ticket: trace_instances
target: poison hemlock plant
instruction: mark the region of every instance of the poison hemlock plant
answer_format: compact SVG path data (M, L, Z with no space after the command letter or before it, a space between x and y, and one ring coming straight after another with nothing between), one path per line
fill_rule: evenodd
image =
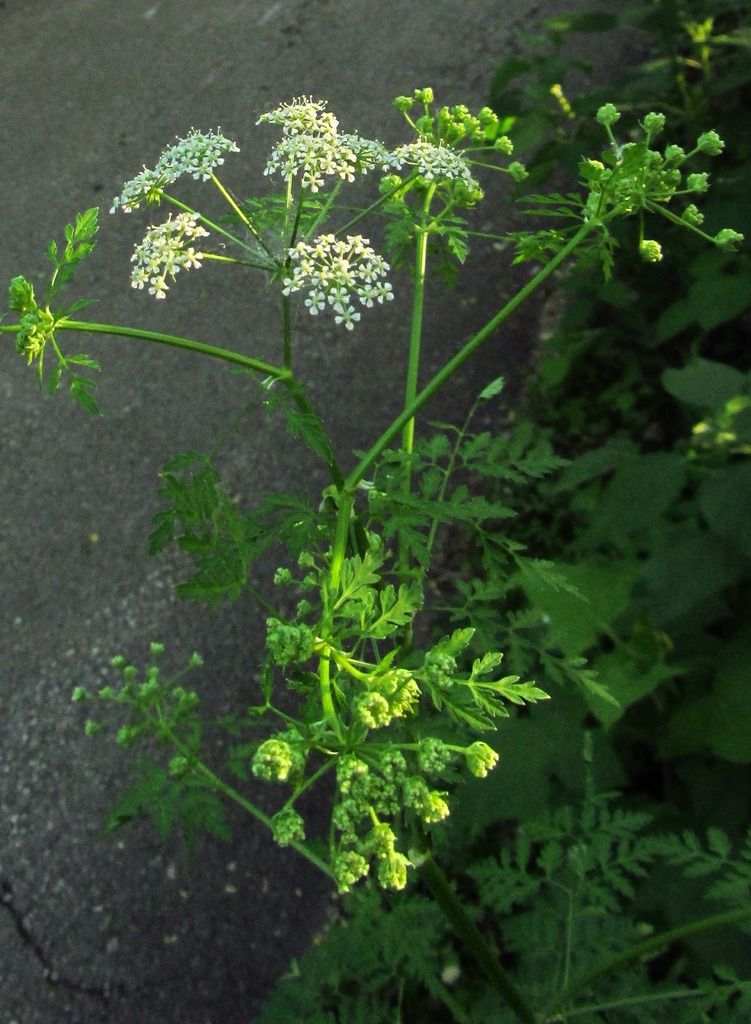
M665 127L664 115L649 113L629 141L615 137L620 112L608 102L596 112L607 149L579 165L579 192L528 198L534 210L561 219L562 226L514 235L518 260L535 259L543 266L422 388L419 383L424 291L429 256L464 261L472 235L463 215L484 197L478 176L497 169L520 181L526 173L513 154L505 123L487 107L474 114L462 106L435 108L431 88L396 100L411 137L395 149L344 131L324 102L300 97L261 116L258 123L278 131L265 174L282 179L283 193L261 200L237 201L216 172L237 145L219 132L191 132L125 185L112 208L130 214L163 201L180 211L151 226L134 253L131 284L164 301L180 275L211 259L262 273L279 289L280 361L272 363L196 340L71 317L81 304L57 309L57 292L92 246L98 212L90 209L66 229L66 250L49 249L54 272L41 302L23 276L11 282L10 305L20 322L0 328L15 335L17 351L38 368L39 381L54 393L68 372L73 399L95 413L94 382L70 367L99 368L88 356L64 354L59 339L68 332L129 336L219 359L245 372L327 469L330 479L319 508L302 507L299 498L272 494L247 514L228 500L210 454L183 452L165 465L151 549L176 541L197 563L182 593L210 602L248 592L267 612L266 654L258 668L258 704L223 722L235 739L226 766L210 767L198 693L160 671L161 643L151 644L152 663L142 672L119 654L113 662L121 683L73 693L76 702L108 706L117 720L116 742L145 754L143 775L113 811L113 827L146 811L162 835L179 825L191 841L199 824L226 836L219 800L232 800L325 872L345 894L363 880L397 892L418 876L459 940L458 955L472 958L491 982L497 1003L528 1024L539 1018L437 865L430 849L463 777L485 778L496 766L499 753L484 739L515 710L546 700L548 692L518 673L508 674L500 647L488 644L468 611L436 636L430 628L432 592L428 584L437 531L459 524L484 550L489 578L513 575L572 590L559 571L490 527L512 516L509 506L472 491L466 478L533 480L559 464L548 445L472 433L473 408L463 426L418 441L415 422L426 404L507 318L570 257L611 273L616 252L611 227L625 217L638 227L634 245L648 264L661 254L646 227L653 217L681 227L721 252L732 252L744 239L735 229L702 230L694 200L708 190L708 172L690 170L692 159L719 155L725 145L714 130L702 132L689 152L656 141ZM389 263L353 228L374 211L389 217L389 258L413 264L403 410L350 469L343 468L294 368L293 304L301 300L310 317L330 317L347 337L367 309L394 298ZM298 799L325 776L335 783L328 835L309 841ZM210 182L230 208L229 219L213 219L183 203L172 189L184 175ZM365 173L381 174L377 199L348 220L336 204L345 182ZM280 795L276 812L269 816L251 801L246 784L250 776L271 783ZM604 699L606 692L580 660L560 661L561 675ZM273 542L286 553L272 580L257 580L250 567ZM436 982L432 989L458 1020L463 1010ZM501 385L493 381L475 405L494 399ZM234 257L211 250L217 242L233 245ZM86 731L98 733L102 725L93 710ZM472 603L458 587L458 605ZM410 969L422 970L417 950Z

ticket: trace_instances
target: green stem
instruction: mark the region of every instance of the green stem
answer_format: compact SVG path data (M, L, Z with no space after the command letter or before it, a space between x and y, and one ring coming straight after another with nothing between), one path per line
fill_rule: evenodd
M304 237L307 239L312 237L317 229L320 223L327 218L332 207L336 197L339 193L344 183L340 180L336 184L333 189L328 195L326 201L312 223L309 227Z
M433 184L426 193L421 223L418 232L415 259L415 278L410 337L410 342L404 404L405 409L413 404L417 393L426 273L428 232L427 223L430 203L436 190ZM402 433L402 451L409 455L413 453L415 424L415 419L413 415L404 425ZM404 477L403 491L408 494L411 486L411 468L408 461Z
M245 250L257 255L257 250L241 239L230 233L220 225L200 213L173 196L165 192L160 193L164 199L180 209L194 215L203 223L212 229L213 231L222 235ZM275 268L278 263L275 259L271 265L259 265L260 269L271 270Z
M282 316L283 338L283 362L284 368L290 372L292 371L292 330L290 300L289 295L282 295Z
M547 1015L551 1016L568 1005L573 995L583 989L589 988L598 979L631 962L663 949L672 944L696 934L742 922L751 918L751 905L740 909L706 917L658 934L617 953L588 972L563 989L546 1011Z
M418 229L415 257L415 276L407 372L405 386L404 408L411 406L414 402L417 391L420 357L427 259L428 228L427 223L430 206L436 187L433 183L426 192L420 225ZM412 480L412 468L411 457L414 447L415 419L413 415L404 425L402 432L402 452L408 456L403 468L402 493L409 496ZM399 568L405 572L408 567L408 550L404 537L399 537Z
M194 769L208 781L212 787L222 793L268 827L273 830L273 826L270 817L263 812L227 783L208 769L201 761L194 765ZM330 867L303 844L293 839L288 844L302 855L329 877L333 877Z
M324 637L329 633L335 598L339 589L349 533L350 517L355 495L348 491L342 489L339 494L339 503L328 583L326 587L325 606L322 625ZM322 704L325 716L338 737L342 740L342 729L333 702L330 673L331 656L328 645L319 659L319 679Z
M200 353L204 355L231 363L244 369L262 373L287 382L292 380L292 375L288 370L236 352L197 341L158 332L123 326L71 320L65 318L55 324L55 330L72 330L136 338ZM18 330L18 327L0 327L0 330Z
M345 488L352 490L358 485L374 462L406 424L444 384L521 304L540 286L592 231L600 227L602 222L597 218L586 222L560 251L494 316L472 337L452 359L447 362L391 424L363 457L345 481Z
M707 989L683 989L655 993L647 995L627 997L604 1003L591 1004L584 1006L579 1006L566 1012L566 1020L586 1014L602 1013L614 1009L644 1005L678 999L688 999L707 996Z
M157 707L158 725L164 736L189 763L193 771L200 776L213 788L237 804L263 824L273 832L273 825L270 817L212 771L187 747L183 744L164 718L161 708ZM333 877L332 871L326 863L318 857L301 842L294 840L288 844L328 876Z
M398 185L380 197L366 208L359 211L357 215L340 227L333 233L337 236L356 224L385 203L397 193L403 190L413 179L417 177L417 171L414 171Z
M210 178L223 197L237 215L241 221L276 266L277 263L276 258L252 223L247 216L238 205L232 196L213 172Z
M265 271L272 269L267 265L244 259L226 256L225 255L203 252L200 258L204 259L236 264L253 268Z
M465 949L474 959L522 1024L539 1024L537 1017L498 960L496 955L486 942L479 930L469 916L447 879L430 854L426 852L421 854L423 858L418 864L417 869L421 879L430 890L442 912L464 945Z

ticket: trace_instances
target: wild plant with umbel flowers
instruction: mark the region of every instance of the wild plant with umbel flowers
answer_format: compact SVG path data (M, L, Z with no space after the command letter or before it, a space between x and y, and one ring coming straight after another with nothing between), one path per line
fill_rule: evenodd
M196 558L196 573L182 589L206 601L248 592L266 613L266 656L252 668L258 680L258 703L224 723L235 740L223 769L208 766L212 755L203 751L199 693L161 670L162 644L151 644L152 662L142 671L118 654L101 688L75 689L75 702L111 704L118 716L117 744L158 750L140 783L117 805L116 824L146 808L167 832L175 820L225 833L221 800L234 801L331 877L342 893L370 875L385 889L401 890L416 869L520 1020L537 1019L482 938L430 854L430 835L450 813L453 793L463 776L497 771L498 753L484 738L510 709L547 698L535 683L501 671L503 652L474 650L474 629L463 625L420 646L414 620L430 615L424 595L437 529L455 519L480 532L500 509L452 479L470 461L465 445L473 413L499 395L503 382L493 380L471 405L462 430L418 440L415 425L426 404L499 329L506 319L569 259L598 262L609 276L614 262L613 224L628 217L636 223L635 244L647 265L663 259L656 226L665 218L724 251L738 246L743 236L728 228L709 236L695 201L710 185L707 171L687 171L693 158L720 155L724 143L711 129L700 136L691 152L660 143L665 115L649 113L625 142L615 136L621 114L609 103L596 113L606 135L604 153L581 160L578 191L525 198L529 212L549 214L557 226L512 235L517 261L536 260L540 269L430 379L420 381L425 285L429 259L446 269L465 260L473 234L468 218L495 172L523 182L527 172L513 156L512 118L501 119L489 108L435 107L431 88L395 100L410 135L394 149L354 132L344 132L325 102L302 96L261 115L257 126L276 135L263 174L281 190L241 200L223 180L240 148L220 131L192 131L124 184L110 211L137 215L146 210L154 218L132 255L131 286L170 302L191 276L212 260L263 274L279 294L280 345L277 363L197 339L75 318L85 301L64 304L61 293L94 245L100 211L89 208L66 227L64 247L52 242L46 252L53 270L42 296L23 275L10 283L10 308L18 322L0 326L51 393L64 383L83 408L96 414L96 359L62 347L70 334L116 335L179 348L238 368L326 467L329 481L319 506L288 495L268 495L254 511L241 514L223 489L210 456L188 451L170 460L161 472L163 508L155 517L152 552L175 540ZM333 321L353 345L362 316L405 293L410 293L402 411L357 459L343 467L294 365L296 313ZM335 782L327 839L309 842L298 799L326 775ZM176 191L184 177L206 182L226 205L225 215L212 217L183 203ZM377 183L371 204L346 217L337 203L345 185L366 174ZM278 811L269 817L247 795L250 775L278 788ZM270 579L260 579L251 566L273 544L282 544L288 555ZM374 216L386 220L384 255L359 231ZM528 571L544 570L510 542L504 556ZM93 735L104 727L93 711L85 729ZM600 687L589 674L579 672L576 683ZM185 668L201 667L195 653Z

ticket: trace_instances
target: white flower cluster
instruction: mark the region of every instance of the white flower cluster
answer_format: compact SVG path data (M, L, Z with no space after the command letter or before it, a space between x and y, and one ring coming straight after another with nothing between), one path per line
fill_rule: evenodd
M469 190L476 193L480 188L479 183L472 176L469 165L460 153L448 146L431 143L423 138L414 142L397 147L389 156L389 164L399 170L405 164L415 167L423 178L429 181L461 180Z
M164 150L154 169L146 168L124 185L122 193L114 199L110 212L114 213L119 207L125 212L131 212L147 199L184 174L190 174L194 179L208 180L215 168L224 163L223 152L240 152L236 143L222 135L220 131L203 133L193 128L186 137Z
M131 276L132 287L141 289L148 284L148 292L158 298L165 298L168 289L167 278L173 279L180 270L200 267L204 254L186 243L208 235L207 231L197 223L196 215L181 212L173 219L171 215L163 224L149 228L142 242L137 246L131 259L135 264Z
M351 330L360 317L353 304L353 293L365 307L372 307L374 302L382 303L393 298L392 286L383 280L390 268L389 264L370 247L367 240L361 236L347 236L346 240L337 240L334 235L328 234L317 237L312 244L301 242L289 251L292 275L283 280L283 294L288 295L295 292L308 291L305 303L311 315L316 315L328 305L332 307L336 322Z
M296 97L289 103L283 103L278 107L260 116L256 124L273 124L280 125L285 135L336 133L339 122L333 113L326 111L327 104L325 100L314 100L310 97Z
M256 124L276 124L282 126L283 138L272 150L264 172L267 176L279 171L285 179L301 173L301 186L315 193L324 186L326 176L339 176L342 180L353 181L356 172L366 173L370 169L379 165L385 166L388 161L388 152L383 145L375 141L362 138L356 134L339 134L338 119L326 109L326 102L301 96L261 116Z

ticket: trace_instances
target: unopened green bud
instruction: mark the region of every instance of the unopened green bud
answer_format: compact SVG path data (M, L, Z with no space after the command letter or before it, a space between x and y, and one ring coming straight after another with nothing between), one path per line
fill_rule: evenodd
M202 655L198 652L194 651L191 655L188 662L188 668L199 668L203 666L204 662Z
M70 699L74 702L82 702L88 699L88 693L84 687L80 686L76 686L73 691Z
M88 718L86 722L84 727L85 735L89 737L96 735L102 728L101 724Z
M165 649L164 643L153 641L150 644L150 652L152 656L156 657L163 653Z
M375 692L366 692L359 697L356 704L356 713L359 720L370 729L374 729L386 726L390 723L392 717L390 712L389 703L382 694Z
M427 737L419 742L418 763L423 771L430 774L440 774L451 761L451 752L446 744L439 738Z
M296 761L294 753L290 744L283 740L271 738L260 745L253 757L252 764L252 772L256 777L269 781L287 781Z
M605 126L612 126L620 119L621 115L612 103L607 103L599 108L596 115L596 120L601 124Z
M396 109L402 112L406 113L410 111L414 103L414 99L411 97L403 96L399 96L394 99L393 104Z
M126 659L121 655L117 655L112 658L110 663L114 668L121 669L125 667L126 663Z
M274 574L273 581L275 585L288 585L294 582L292 574L288 567L278 567Z
M709 174L706 172L688 174L686 181L686 187L689 191L693 191L699 193L703 193L707 191L709 187Z
M729 228L726 228L719 231L714 238L714 242L721 250L734 253L744 240L744 235Z
M697 140L696 147L702 153L712 156L716 156L721 154L725 146L725 144L716 131L711 130L701 134Z
M123 748L129 747L137 737L138 733L138 729L134 726L124 725L118 731L116 735L116 743Z
M385 823L380 823L375 825L364 841L365 850L380 858L387 857L394 853L395 849L396 837L391 827Z
M522 182L528 177L528 173L524 164L518 161L515 161L507 166L507 171L516 182Z
M512 140L506 135L502 135L494 140L493 149L501 152L506 155L510 155L513 153L514 147Z
M293 842L302 842L305 838L304 821L300 814L291 807L286 807L272 817L271 822L274 838L278 845L284 847L289 845Z
M425 798L424 805L419 815L426 824L436 823L448 817L450 811L449 806L443 798L443 794L437 791L429 791Z
M189 771L189 762L187 758L178 754L170 760L168 766L168 771L171 776L179 778L184 776Z
M353 754L345 754L338 758L336 769L336 774L340 792L346 795L350 790L353 780L368 773L368 765Z
M267 621L267 644L269 652L274 662L282 667L293 663L306 661L311 655L313 651L314 639L311 629L305 624L287 624L276 618L271 617Z
M426 87L424 88L415 90L415 100L426 105L432 104L434 100L434 95L432 87Z
M407 880L407 870L410 863L403 854L394 851L378 863L378 882L384 888L399 891L405 888Z
M367 874L369 869L368 861L360 854L354 851L343 851L335 858L333 866L334 876L340 893L347 893L353 885Z
M703 223L704 217L703 213L698 208L695 204L691 204L682 212L682 219L690 225L698 227Z
M681 146L674 144L666 146L664 153L664 158L667 163L676 164L683 162L686 156L685 150Z
M102 687L98 690L98 697L103 700L112 699L114 695L114 692L111 686L106 685Z
M490 770L492 770L498 762L500 756L489 745L482 741L476 741L464 750L467 767L471 774L481 778L486 777Z
M666 120L665 115L660 113L650 112L645 117L643 123L644 130L651 135L659 134L664 128Z
M654 263L659 262L663 257L661 246L659 242L650 239L641 241L639 247L639 252L641 257L645 262Z
M448 816L449 808L442 795L436 791L429 790L424 780L417 776L405 779L403 787L404 801L405 805L413 810L424 823L428 824L437 822Z

